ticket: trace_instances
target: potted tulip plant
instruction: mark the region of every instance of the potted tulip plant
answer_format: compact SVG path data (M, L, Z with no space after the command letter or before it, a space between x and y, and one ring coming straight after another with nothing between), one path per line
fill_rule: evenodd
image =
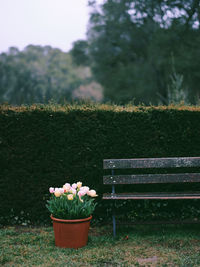
M94 202L94 198L98 196L97 195L95 190L91 190L86 186L82 186L82 182L78 182L71 185L68 183L64 184L62 188L56 188L50 187L49 191L51 194L50 200L47 200L46 208L50 211L53 224L55 239L55 245L59 247L70 248L79 248L84 246L87 244L88 236L88 232L92 215L96 205Z

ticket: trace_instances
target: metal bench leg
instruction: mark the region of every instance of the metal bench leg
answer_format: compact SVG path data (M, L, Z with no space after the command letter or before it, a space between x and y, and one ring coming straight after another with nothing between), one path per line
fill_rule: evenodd
M113 214L113 236L115 239L116 235L116 223L115 214Z
M115 201L114 201L113 216L113 236L115 239L116 235L116 226L115 211ZM112 194L115 194L115 186L113 183L112 188ZM112 175L114 175L114 170L112 170Z

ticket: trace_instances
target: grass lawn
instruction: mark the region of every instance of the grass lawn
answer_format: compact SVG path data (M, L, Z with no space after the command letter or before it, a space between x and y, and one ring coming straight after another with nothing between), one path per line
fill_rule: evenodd
M117 238L113 241L112 234L112 226L96 227L91 227L89 234L89 241L86 247L79 249L63 249L55 247L53 231L52 227L45 228L17 227L6 227L0 229L0 266L84 266L114 266L118 267L125 266L178 266L189 267L200 266L200 225L186 225L182 226L168 225L139 225L135 226L118 228Z

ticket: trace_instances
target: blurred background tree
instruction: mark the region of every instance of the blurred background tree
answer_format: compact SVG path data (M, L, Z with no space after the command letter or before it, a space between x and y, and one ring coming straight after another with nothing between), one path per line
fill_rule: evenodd
M12 46L8 52L0 54L0 103L7 102L14 105L38 103L47 103L51 100L58 103L63 103L78 99L91 99L95 101L109 101L119 104L123 104L131 102L137 104L141 103L158 105L162 104L177 103L183 101L189 104L199 103L200 93L200 0L105 0L99 5L96 0L89 0L89 6L91 11L87 34L87 40L78 40L74 42L72 50L67 53L55 48L29 45L22 52Z
M91 9L90 20L87 37L87 41L81 40L75 42L71 53L76 64L90 66L95 79L104 87L104 99L112 101L116 103L126 103L132 101L137 104L141 102L148 104L153 104L177 102L177 98L173 98L173 94L168 90L178 84L183 88L179 89L179 100L186 100L184 88L188 88L187 95L187 102L194 104L198 101L200 92L199 86L200 82L200 0L197 0L120 0L108 0L99 5L94 0L89 2ZM172 53L174 58L172 67Z
M102 100L102 89L93 79L89 67L80 67L74 66L70 53L65 53L58 49L55 49L49 46L44 46L46 47L29 45L23 51L19 51L16 47L11 47L8 52L0 54L0 103L7 102L13 105L40 103L48 103L49 101L53 101L57 103L62 103L71 101L74 99L86 98L96 100ZM92 89L89 94L87 87L93 85ZM80 86L82 91L81 95L76 92L80 90ZM87 90L86 94L83 93Z

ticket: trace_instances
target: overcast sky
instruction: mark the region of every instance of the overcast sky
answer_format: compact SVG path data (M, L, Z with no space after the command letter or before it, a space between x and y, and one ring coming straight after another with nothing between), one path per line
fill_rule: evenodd
M0 52L6 52L9 47L13 46L17 47L21 50L26 46L30 44L37 45L50 45L61 49L64 51L69 51L73 42L79 39L85 39L86 37L87 25L89 17L89 7L87 6L88 0L0 0Z

